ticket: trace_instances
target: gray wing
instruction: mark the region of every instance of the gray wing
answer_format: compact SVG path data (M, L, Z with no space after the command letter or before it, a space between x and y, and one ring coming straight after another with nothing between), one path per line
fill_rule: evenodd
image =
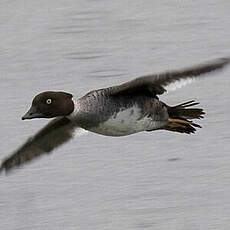
M184 80L190 78L195 78L200 76L200 75L208 73L222 68L226 65L230 63L230 58L220 58L203 64L192 66L192 67L174 71L172 71L140 77L133 80L120 85L111 87L109 91L109 95L120 95L137 93L141 93L147 95L154 96L162 94L166 91L165 87L172 83L174 83L177 81Z
M5 159L2 163L0 167L0 172L4 170L9 173L13 168L22 166L26 163L31 161L45 154L50 153L54 149L58 147L69 140L73 137L76 127L67 117L58 118L54 119L50 122L42 129L36 134L30 138L18 149L10 156Z

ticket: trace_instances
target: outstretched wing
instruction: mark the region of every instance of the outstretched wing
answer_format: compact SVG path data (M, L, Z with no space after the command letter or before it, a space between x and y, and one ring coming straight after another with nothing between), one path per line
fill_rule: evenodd
M18 149L10 156L5 159L2 163L0 167L0 172L4 170L9 173L14 167L19 167L30 161L39 157L44 154L50 153L54 149L58 147L72 138L74 134L74 132L77 127L66 117L61 117L63 118L58 118L54 119L50 122L42 129L36 134L30 138Z
M141 93L150 96L154 96L162 94L166 91L165 87L172 83L179 81L198 77L203 74L211 72L222 68L226 65L230 63L230 58L220 58L209 62L203 63L205 64L196 65L192 67L174 71L172 71L140 77L133 80L120 85L111 87L109 91L109 95L124 95L136 93Z

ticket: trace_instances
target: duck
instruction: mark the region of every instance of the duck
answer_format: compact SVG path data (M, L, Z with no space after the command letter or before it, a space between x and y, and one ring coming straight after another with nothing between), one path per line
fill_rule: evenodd
M224 57L186 68L143 76L119 85L93 90L80 98L74 99L73 94L62 91L48 91L42 92L35 96L31 106L26 114L22 116L22 120L29 120L37 118L53 118L47 125L30 138L9 156L2 161L0 168L0 172L4 171L7 173L13 169L21 166L43 155L51 152L56 148L69 141L77 130L84 129L99 134L109 136L124 136L145 131L150 132L158 130L163 130L185 134L191 134L202 127L193 120L203 118L205 113L203 109L194 107L200 103L190 100L171 107L159 99L159 96L166 92L166 88L170 85L174 83L198 78L216 70L222 69L225 66L230 63L230 58Z

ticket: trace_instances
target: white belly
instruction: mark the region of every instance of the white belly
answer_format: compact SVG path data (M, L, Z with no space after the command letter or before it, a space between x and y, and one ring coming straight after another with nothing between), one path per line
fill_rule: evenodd
M166 124L166 121L157 121L152 118L153 117L147 117L149 116L142 117L141 110L137 107L133 107L119 112L106 121L100 124L99 126L92 128L89 129L90 131L101 134L111 136L122 136L148 130L153 130L161 128L162 126Z

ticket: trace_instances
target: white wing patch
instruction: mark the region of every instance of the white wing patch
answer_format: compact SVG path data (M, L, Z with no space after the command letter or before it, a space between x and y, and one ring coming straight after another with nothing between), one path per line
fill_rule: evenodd
M88 133L88 131L82 128L77 128L74 133L75 136L80 136L84 135Z
M168 92L173 91L174 91L187 85L190 84L195 81L195 78L187 78L189 79L185 79L177 81L166 86L165 87L165 88Z

